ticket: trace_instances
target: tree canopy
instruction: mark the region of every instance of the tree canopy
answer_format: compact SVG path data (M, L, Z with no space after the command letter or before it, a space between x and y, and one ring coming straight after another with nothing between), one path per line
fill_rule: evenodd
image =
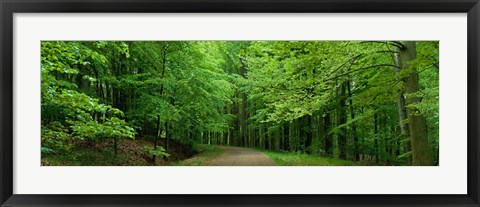
M43 41L41 45L42 111L42 150L45 154L74 152L74 147L80 143L113 140L112 150L117 154L118 144L125 139L144 139L153 141L146 148L152 158L169 156L168 140L177 140L188 145L207 144L240 146L282 152L291 152L387 165L439 165L439 42L435 41L181 41ZM168 141L160 147L159 139Z

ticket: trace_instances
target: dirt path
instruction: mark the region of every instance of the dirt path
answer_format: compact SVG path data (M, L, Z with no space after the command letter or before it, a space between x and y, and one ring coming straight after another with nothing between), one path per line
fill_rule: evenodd
M236 147L218 146L225 152L221 155L211 160L205 162L201 165L208 166L276 166L275 162L263 153L256 150L246 148Z

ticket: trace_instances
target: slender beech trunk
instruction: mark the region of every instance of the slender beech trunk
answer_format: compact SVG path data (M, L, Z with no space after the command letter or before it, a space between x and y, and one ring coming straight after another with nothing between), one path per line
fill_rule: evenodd
M158 141L160 138L162 133L161 120L160 115L158 115L157 118L157 131L156 135L154 139L154 150L156 150L158 145ZM156 156L157 155L154 155L152 156L153 162L155 165Z
M318 135L317 139L318 143L324 143L325 132L325 128L324 119L322 114L321 114L317 116L318 122ZM323 152L322 151L322 146L319 146L319 153ZM325 150L325 146L323 146L323 150Z
M356 125L354 121L351 125L353 135L354 149L354 160L357 161L360 159L359 154L359 146L358 139L356 131ZM349 99L350 117L353 121L355 119L355 115L353 105L353 100L351 90L351 81L347 81L347 90Z
M284 127L284 146L283 150L286 151L290 150L289 149L289 127L288 123L285 123L283 129Z
M329 133L329 132L331 125L331 117L330 112L326 112L325 116L324 117L324 131L325 133L324 138L325 152L325 156L329 157L332 156L333 152L333 147L332 149L333 144L332 141L332 137Z
M345 92L345 88L346 82L342 82L340 86L340 96L338 108L338 125L344 125L346 122ZM347 157L346 147L347 141L346 131L344 126L340 128L338 138L339 154L339 158L342 159L346 159Z
M306 119L306 123L304 127L306 140L305 141L305 148L307 153L310 154L311 154L313 150L311 147L313 138L312 123L313 116L312 115L308 115L304 118Z
M111 95L110 87L108 83L109 82L105 82L106 94L105 93L107 102L108 103L112 105L114 104L112 104Z
M156 150L158 145L158 140L162 134L161 121L160 115L158 115L157 118L157 134L154 140L154 150ZM162 69L161 78L163 81L165 74L166 65L167 57L167 52L169 45L167 45L163 48L162 61ZM164 86L162 83L159 93L161 97L162 95L163 97ZM156 156L154 155L152 157L153 159L154 164L155 162Z
M170 137L171 132L169 128L169 123L167 122L165 122L165 126L166 138L165 145L164 143L165 152L169 151L168 150L169 143Z

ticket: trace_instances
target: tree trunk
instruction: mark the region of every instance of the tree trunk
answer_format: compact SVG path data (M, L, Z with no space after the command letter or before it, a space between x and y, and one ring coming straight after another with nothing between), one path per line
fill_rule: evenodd
M290 139L289 135L290 133L289 129L289 125L290 124L286 123L284 125L284 149L282 150L287 151L289 151L289 137Z
M324 143L325 131L324 121L323 114L321 114L317 116L318 122L318 134L317 139L318 143ZM323 152L322 151L322 146L319 145L319 153ZM325 150L325 146L323 146L323 150Z
M397 99L400 127L401 134L403 146L405 153L407 153L411 151L411 147L410 136L409 128L407 120L407 114L404 93L404 83L405 79L401 78L402 81L400 82L402 85L401 89L397 91ZM399 77L401 71L402 63L400 57L400 48L396 48L396 52L399 53L394 56L395 60L395 65L397 66L396 71L396 73ZM406 157L408 164L410 164L412 160L412 156L408 156Z
M171 132L169 128L169 123L167 122L165 122L166 138L165 145L164 143L165 152L169 151L168 150L168 148L170 137Z
M354 160L357 161L360 159L359 154L359 148L358 139L356 131L356 125L354 121L351 125L353 135L354 149ZM351 90L351 81L347 81L347 90L349 99L350 113L351 119L353 120L355 119L355 115L353 105L353 100Z
M345 88L346 82L342 82L340 86L340 96L338 108L338 121L337 125L344 125L346 122L345 100ZM339 153L339 158L342 159L346 159L347 157L346 149L347 139L346 133L345 126L342 126L339 131L338 139Z
M157 133L154 139L154 150L156 150L158 145L158 139L160 139L162 133L161 122L160 116L158 114L157 119ZM156 156L154 155L152 156L153 162L155 165Z
M325 135L324 138L325 152L325 156L329 157L332 156L333 152L332 145L333 145L332 140L332 138L329 132L331 125L331 120L330 113L328 112L326 112L324 119L324 131Z
M433 163L428 141L426 122L425 118L417 109L407 106L421 102L421 97L412 95L420 90L419 77L416 66L409 62L416 59L416 41L402 41L403 48L400 51L400 61L402 65L401 70L408 70L405 79L405 93L410 95L406 98L407 116L412 148L412 165L419 166L432 165Z
M310 154L311 154L313 150L311 147L313 138L312 127L312 121L313 117L312 115L308 115L304 118L306 119L306 123L305 126L303 126L305 133L306 140L305 141L305 148L307 153Z

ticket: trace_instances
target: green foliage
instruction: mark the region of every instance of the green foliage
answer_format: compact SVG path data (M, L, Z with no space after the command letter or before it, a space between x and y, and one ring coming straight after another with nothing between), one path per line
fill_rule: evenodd
M93 98L85 93L88 91L86 85L95 83L98 79L88 76L93 73L98 73L97 69L104 69L109 64L106 56L100 54L90 47L90 43L70 42L42 42L42 137L42 146L57 150L68 151L71 147L71 143L76 139L125 138L133 138L135 133L133 128L129 127L125 121L121 119L123 112L109 105L100 103L99 99ZM129 50L122 49L125 54Z
M51 149L43 147L41 147L41 152L42 154L46 154L55 153L55 151Z
M331 42L309 41L302 42L290 41L273 42L256 42L248 48L248 55L245 61L249 68L246 79L239 77L244 90L261 100L270 109L265 121L279 122L297 119L306 115L310 115L324 108L330 108L336 98L339 82L358 75L359 81L367 81L362 76L372 76L371 72L363 73L366 64L373 61L372 59L386 58L375 54L375 50L382 50L382 47L367 47L363 44L358 42ZM376 64L380 70L374 75L377 83L378 72L382 73L388 68L387 64ZM392 91L379 91L385 87L378 87L370 96L378 94L391 94Z
M158 145L156 150L154 147L148 146L143 146L143 148L142 148L145 154L147 154L149 156L153 156L164 157L168 158L170 155L170 154L166 152L166 151L163 147L159 146Z
M301 152L303 156L289 155L280 162L329 165L329 160L320 161L310 157L313 153L339 157L342 145L348 153L344 158L351 159L360 154L365 161L381 160L386 164L403 164L411 153L403 149L400 127L407 120L400 120L398 111L399 97L405 87L403 80L418 71L420 91L402 95L406 97L419 96L422 100L405 107L418 109L418 116L426 116L430 146L433 151L438 151L439 121L439 42L417 42L417 58L407 64L411 67L399 70L396 49L402 47L398 41L157 41L84 41L45 41L41 43L42 154L58 154L69 152L78 140L97 141L105 139L132 138L138 137L176 139L188 144L209 143L255 147L279 151ZM156 150L146 145L144 150L148 155L168 156L161 146Z
M296 123L309 115L325 117L326 112L333 116L332 120L333 126L328 126L325 132L318 123L313 127L322 132L314 132L322 140L328 136L336 142L340 136L347 135L347 151L353 151L353 137L362 142L356 144L363 155L376 155L368 158L396 162L397 157L392 154L409 152L392 152L391 148L397 148L402 142L399 137L398 99L397 94L403 87L401 79L411 75L412 70L404 69L397 76L396 71L394 48L399 46L400 42L317 41L254 41L243 51L246 55L242 62L247 66L247 76L236 76L236 81L242 91L248 94L250 103L254 103L256 107L254 115L249 118L252 122L249 126L253 129L263 129L262 123L268 123L281 127L286 123ZM414 96L421 97L423 101L407 106L418 109L420 115L427 117L429 136L432 149L438 146L438 79L438 42L417 42L417 59L407 64L419 70L421 90L414 94L405 94L406 97ZM308 129L293 133L294 137L289 137L290 150L313 151L322 152L323 145L315 144L320 150L304 145L306 138L304 134L312 129ZM344 123L339 123L338 117L340 112L348 114ZM350 95L341 86L347 82L350 86ZM288 126L290 130L297 128L295 124ZM334 143L333 147L338 147L339 143ZM378 120L373 122L376 113ZM355 119L350 115L355 113ZM343 102L344 107L338 106ZM343 89L345 95L340 94Z
M105 118L100 124L98 121L78 122L73 122L72 128L73 132L73 136L80 139L84 139L84 138L93 140L105 138L134 138L135 132L133 128L128 126L124 120L119 119L115 117L109 118L111 119Z
M68 133L69 132L68 128L66 128L60 123L55 121L46 126L42 126L41 131L41 133L42 153L53 153L57 151L61 152L64 151L68 151L70 150L72 146L70 142L68 142L72 139Z
M228 129L231 116L223 113L223 109L231 102L231 97L234 92L233 85L229 81L229 76L221 69L222 63L220 43L216 44L212 42L134 42L131 51L133 61L128 63L135 67L139 67L138 73L126 76L121 80L125 88L129 88L138 94L134 107L127 111L127 115L137 127L135 128L147 131L155 129L158 117L160 117L162 123L168 122L172 124L176 132L194 133L198 136L184 136L185 142L199 142L198 134L208 131L224 131ZM187 127L176 123L189 123Z

